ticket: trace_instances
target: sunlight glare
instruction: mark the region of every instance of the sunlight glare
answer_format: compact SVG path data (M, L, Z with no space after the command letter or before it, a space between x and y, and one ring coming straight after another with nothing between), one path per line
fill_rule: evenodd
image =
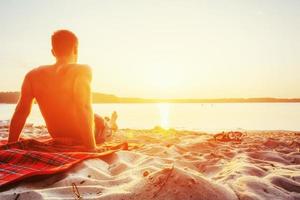
M170 128L169 125L169 114L170 104L168 103L158 103L157 105L159 110L160 118L160 126L165 129L169 129Z

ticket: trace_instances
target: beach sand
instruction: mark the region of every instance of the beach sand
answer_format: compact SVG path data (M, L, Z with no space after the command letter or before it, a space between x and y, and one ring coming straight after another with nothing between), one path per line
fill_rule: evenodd
M109 140L118 141L126 141L137 144L136 148L130 151L120 151L104 160L92 159L84 161L66 173L55 175L41 179L26 181L6 189L0 193L0 199L72 199L76 199L72 189L72 183L76 184L82 199L115 199L119 200L136 199L154 199L171 200L175 199L182 200L192 199L199 200L252 200L270 199L275 200L293 200L300 199L300 133L291 131L242 131L244 135L241 142L231 141L227 142L215 141L212 135L203 132L167 130L157 128L150 130L136 130L126 129L120 130ZM47 131L45 127L29 127L24 128L24 136L32 138L47 137ZM0 130L0 136L2 140L8 136L7 127L3 126Z

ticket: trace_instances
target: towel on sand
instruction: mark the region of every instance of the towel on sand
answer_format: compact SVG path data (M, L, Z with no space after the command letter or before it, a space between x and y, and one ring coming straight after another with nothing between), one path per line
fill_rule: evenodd
M99 158L107 156L121 149L127 149L128 147L127 143L107 145L103 145L99 153L81 151L80 147L73 147L54 144L50 141L46 142L46 141L43 142L32 139L27 139L16 142L17 143L5 144L7 141L0 141L0 188L24 179L27 178L38 175L46 175L59 173L68 170L76 164L84 160L92 158Z

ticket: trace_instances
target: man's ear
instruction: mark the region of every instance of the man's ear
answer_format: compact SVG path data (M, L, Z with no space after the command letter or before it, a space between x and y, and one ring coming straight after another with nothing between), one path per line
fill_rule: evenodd
M78 55L78 48L76 46L74 49L74 54L77 55Z
M56 57L55 53L53 49L51 49L51 52L54 57Z

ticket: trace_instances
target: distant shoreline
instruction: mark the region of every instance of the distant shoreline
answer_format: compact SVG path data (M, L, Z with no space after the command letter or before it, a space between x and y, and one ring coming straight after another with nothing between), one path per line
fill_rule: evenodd
M158 99L160 98L154 99L139 98L131 97L120 97L113 95L110 94L96 93L97 92L93 93L93 102L94 104L107 103L129 103L127 104L136 103L300 103L300 98L268 98L270 97L264 98L229 98L207 99ZM18 100L20 95L20 92L0 92L0 103L5 104L13 104L17 103Z

